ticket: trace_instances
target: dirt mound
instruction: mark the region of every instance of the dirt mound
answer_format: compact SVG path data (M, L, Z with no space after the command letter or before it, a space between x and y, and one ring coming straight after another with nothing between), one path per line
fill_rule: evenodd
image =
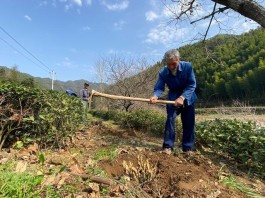
M108 174L110 178L114 178L117 180L126 180L126 186L130 186L132 188L138 188L138 191L142 193L140 197L203 197L212 198L217 197L221 198L234 197L248 197L243 193L228 187L221 183L220 179L224 177L221 165L216 165L208 158L203 155L198 151L188 153L184 153L177 151L170 155L161 152L161 145L162 139L156 138L151 138L147 135L136 133L135 131L129 132L125 130L112 129L108 128L108 129L100 127L100 130L97 131L102 137L111 135L115 140L115 136L119 138L119 143L122 145L119 152L120 154L113 160L104 160L99 162L99 166ZM152 173L153 177L149 178Z
M222 179L231 177L239 181L247 187L255 190L255 195L261 195L265 196L265 184L260 180L254 179L245 173L239 171L233 172L237 167L230 164L231 169L227 169L229 162L223 159L207 157L199 151L195 151L188 153L183 153L177 150L170 155L161 152L161 147L162 139L153 137L142 132L121 129L117 126L100 122L96 122L90 128L81 130L67 141L68 146L59 150L42 150L45 160L41 166L41 173L38 161L38 145L35 144L19 150L10 149L8 152L1 154L1 161L11 159L16 159L18 163L16 167L25 167L33 173L44 175L44 180L42 181L43 197L49 193L44 187L47 186L60 197L92 197L90 198L109 197L166 198L170 197L189 198L242 198L249 196L242 192L243 186L235 186L236 190L222 183Z
M159 151L143 150L137 149L122 153L113 161L103 161L99 164L111 177L121 179L126 173L123 163L130 164L132 162L131 169L136 169L138 174L135 177L129 174L126 175L130 177L132 183L131 186L138 185L151 197L225 197L223 198L232 197L248 197L237 191L230 189L219 183L219 167L216 167L213 163L198 152L194 152L189 154L181 153L172 155L168 155ZM141 159L144 163L149 162L149 166L155 169L154 177L149 182L148 177L148 170L143 169L145 168L141 164Z

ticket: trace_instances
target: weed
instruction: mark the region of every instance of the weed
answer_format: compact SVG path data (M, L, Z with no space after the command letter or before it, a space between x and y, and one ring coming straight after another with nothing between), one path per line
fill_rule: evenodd
M139 183L142 184L142 183L151 181L155 178L157 171L157 167L150 164L149 159L145 160L144 160L142 156L138 156L138 167L134 167L134 166L132 162L129 162L123 161L123 166L127 175L131 178L135 180Z
M91 166L87 168L87 172L92 175L102 177L107 177L107 174L101 169L97 167L91 167Z
M1 172L0 177L0 193L1 197L20 197L18 198L27 197L36 197L40 192L41 191L37 190L37 186L41 184L43 177L44 176L35 176L25 172L24 173L6 172L7 173Z
M117 155L116 148L117 150L117 146L118 145L114 144L112 145L111 145L107 147L98 149L95 154L93 158L93 159L97 161L102 160L113 160Z
M255 198L265 198L265 197L258 194L252 189L243 185L241 182L237 181L234 177L230 176L228 177L226 177L221 180L222 183L232 188L240 191L244 193L250 197Z
M47 186L46 189L46 193L45 197L48 198L59 198L60 196L60 194L57 189L56 189L52 186Z

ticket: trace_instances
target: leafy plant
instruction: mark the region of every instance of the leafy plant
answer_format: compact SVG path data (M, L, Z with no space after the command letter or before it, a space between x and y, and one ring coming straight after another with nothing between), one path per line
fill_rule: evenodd
M236 120L227 120L216 119L209 121L201 122L196 125L197 139L197 143L210 147L217 152L220 151L228 154L236 160L240 162L246 168L256 173L260 174L261 177L265 178L265 128L256 128L255 123L249 122L244 122Z
M116 148L117 150L117 145L113 145L115 144L112 145L107 147L101 148L97 150L93 157L93 159L97 161L102 160L113 160L117 155Z
M0 197L6 198L15 197L20 198L33 197L40 196L40 190L38 190L38 186L42 183L43 176L39 176L33 175L28 172L21 173L17 173L12 171L13 165L12 163L6 163L8 164L1 165L0 168Z
M0 102L1 106L0 111L0 150L4 144L10 144L18 139L22 140L26 140L24 143L35 140L39 141L41 147L43 146L52 145L58 147L62 146L64 143L65 137L71 136L72 133L78 129L83 122L81 113L82 111L82 107L81 100L58 91L42 90L34 88L24 87L24 86L7 83L0 83Z
M240 182L235 179L234 177L230 176L228 177L226 177L221 180L221 184L222 183L230 187L231 188L238 190L244 193L250 197L255 198L265 198L265 197L260 195L256 193L254 189L247 187Z

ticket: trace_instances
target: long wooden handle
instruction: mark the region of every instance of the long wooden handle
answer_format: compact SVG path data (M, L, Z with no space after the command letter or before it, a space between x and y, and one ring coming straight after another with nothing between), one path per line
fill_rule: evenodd
M128 100L135 101L150 102L150 99L140 98L131 97L121 96L114 95L102 93L98 92L94 90L92 90L92 94L90 95L95 96L99 96L112 99L121 100ZM159 100L157 100L156 103L167 104L175 104L175 101Z

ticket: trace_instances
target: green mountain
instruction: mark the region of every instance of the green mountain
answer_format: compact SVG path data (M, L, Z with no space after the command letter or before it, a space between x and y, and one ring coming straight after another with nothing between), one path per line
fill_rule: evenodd
M15 79L18 83L29 82L27 81L33 82L35 87L38 87L44 89L51 89L52 87L52 81L50 78L46 78L34 77L28 74L20 72L15 68L10 69L4 66L0 66L0 80L9 80L13 81ZM100 86L106 87L106 84L95 83L89 82L83 79L80 80L70 81L63 82L65 81L54 80L53 84L53 88L54 90L65 91L68 89L70 89L79 95L79 90L82 89L85 82L88 82L90 85L89 89L91 90L92 89L99 90Z
M183 60L190 61L193 65L195 71L197 82L197 92L200 98L206 101L222 101L240 100L252 104L264 104L265 100L265 29L257 29L241 35L218 35L204 42L199 42L192 45L183 46L179 49Z
M218 35L205 41L183 46L179 48L181 59L192 63L195 72L197 83L196 92L198 96L198 103L205 107L220 104L230 103L238 100L247 104L256 105L265 105L265 30L261 28L239 35ZM158 72L163 66L161 61L134 76L129 77L124 80L110 86L104 84L103 87L107 87L104 92L119 95L149 98L152 93L152 90L157 78ZM43 88L51 89L51 79L45 78L36 78L29 75L18 72L19 75L14 71L5 67L0 67L0 80L9 75L9 79L19 79L20 82L28 84L32 83L31 77L36 85ZM85 80L69 81L65 82L56 80L54 83L54 89L64 91L69 88L78 94ZM101 90L99 83L90 83L90 89ZM126 109L134 104L129 103L124 105Z
M260 28L241 35L218 35L205 41L183 46L179 48L181 60L188 61L192 63L195 72L197 83L196 92L198 96L197 104L202 107L229 104L239 101L239 103L249 105L265 105L265 30ZM160 61L147 70L142 72L135 76L125 79L125 82L120 82L115 85L108 87L108 93L122 93L127 96L150 97L153 88L157 78L158 72L163 66L162 62ZM124 104L128 106L134 104Z

